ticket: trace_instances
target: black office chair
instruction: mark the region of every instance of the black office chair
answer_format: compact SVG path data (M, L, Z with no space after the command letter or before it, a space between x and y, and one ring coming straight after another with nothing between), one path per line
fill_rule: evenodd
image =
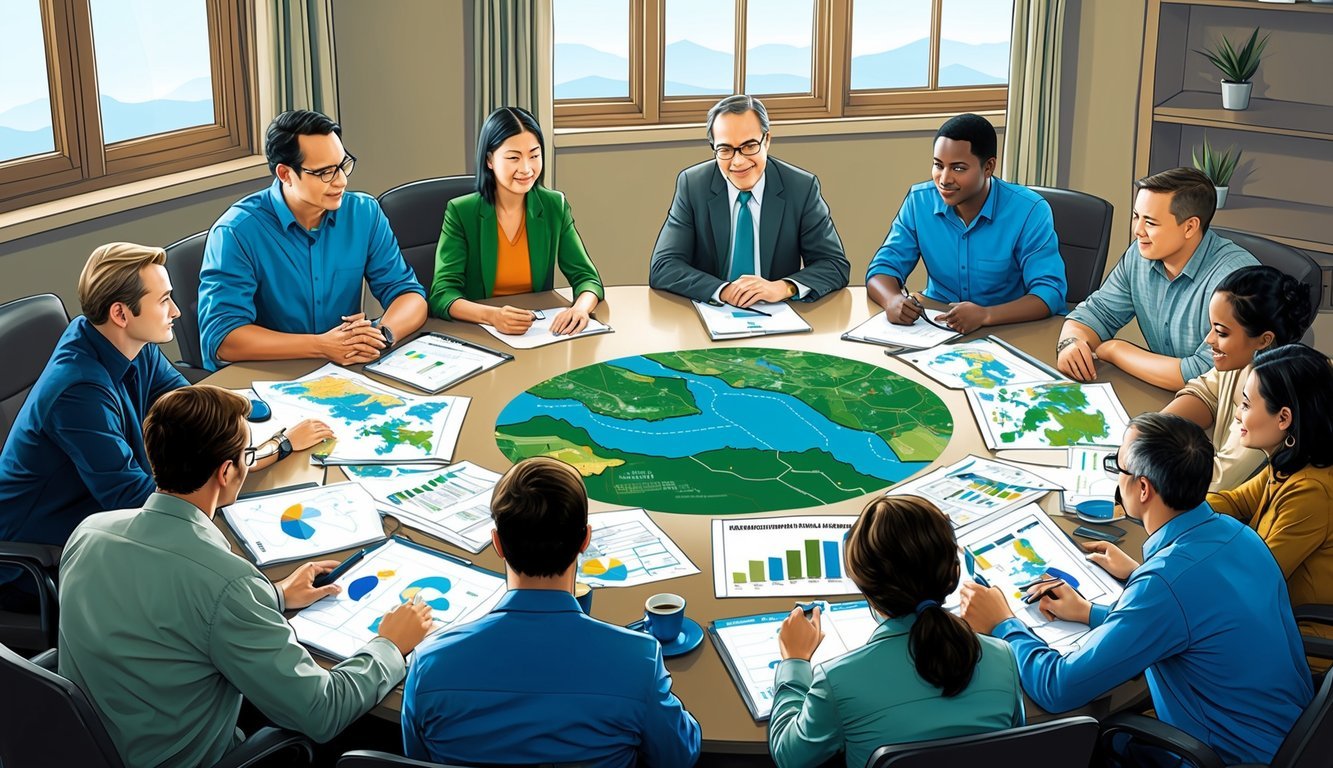
M446 205L452 199L475 191L475 178L470 175L459 175L414 181L388 190L379 196L378 201L388 220L406 261L413 270L418 280L429 294L433 281L436 249L441 233Z
M204 231L184 238L166 247L167 258L166 266L173 290L173 297L182 315L175 320L175 338L182 358L174 364L189 381L194 384L211 374L203 365L198 316L198 295L204 251L208 232Z
M1098 743L1099 753L1111 758L1130 744L1144 744L1168 751L1183 758L1182 765L1197 768L1228 768L1209 745L1155 718L1122 712L1103 721ZM1328 768L1333 750L1333 674L1322 675L1313 699L1297 720L1268 765L1272 768ZM1294 611L1297 622L1307 621L1333 626L1333 606L1321 605L1298 606ZM1311 636L1303 636L1306 656L1333 660L1333 641ZM1261 768L1252 763L1229 768Z
M28 766L79 766L83 768L123 768L123 763L98 715L81 689L70 681L55 673L55 653L49 653L33 662L0 645L0 718L0 765L17 768ZM248 768L280 753L286 756L282 765L309 765L313 757L312 744L302 736L275 728L263 728L246 740L212 768Z
M1321 268L1308 254L1303 251L1258 235L1213 226L1211 230L1219 236L1232 241L1252 254L1261 264L1273 267L1305 284L1309 288L1312 309L1316 310L1321 306L1323 293ZM1308 330L1303 340L1309 345L1313 337L1312 330Z
M416 760L379 751L369 750L355 750L344 753L338 760L335 768L472 768L469 766L436 763Z
M1107 201L1093 195L1066 189L1033 186L1029 188L1047 200L1051 207L1061 255L1065 264L1067 283L1067 302L1074 305L1084 300L1100 286L1107 261L1113 212L1113 206Z
M1098 725L1096 719L1079 715L996 732L879 747L871 756L866 768L938 768L942 766L984 765L988 768L1029 768L1035 764L1045 764L1047 758L1054 759L1049 764L1067 767L1090 765L1097 741Z

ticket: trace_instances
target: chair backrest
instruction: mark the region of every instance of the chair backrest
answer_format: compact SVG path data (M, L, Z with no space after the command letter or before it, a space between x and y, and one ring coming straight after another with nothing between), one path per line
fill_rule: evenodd
M586 768L587 764L575 763L543 764L532 766L518 766L510 764L482 765L443 764L417 760L374 750L356 750L343 753L337 762L337 768Z
M4 443L29 392L43 371L60 338L69 324L69 317L61 300L53 294L41 294L22 298L0 305L0 349L4 349L5 363L0 372L0 447Z
M1333 674L1327 674L1314 698L1301 715L1279 748L1270 764L1272 768L1312 768L1328 766L1333 750Z
M428 294L433 283L436 249L441 233L446 205L452 199L475 191L475 178L470 175L459 175L414 181L388 190L379 196L378 201L389 222L404 258Z
M1101 285L1108 254L1113 207L1108 201L1092 195L1067 189L1034 186L1029 188L1047 200L1051 207L1061 255L1065 264L1068 291L1067 300L1071 305L1083 301Z
M1321 303L1323 293L1321 268L1308 254L1303 251L1258 235L1213 226L1211 230L1219 236L1232 241L1252 254L1261 264L1273 267L1307 285L1310 292L1312 309L1318 309Z
M190 367L204 369L204 363L201 351L198 315L198 297L201 269L208 232L204 231L182 239L166 247L167 258L166 266L171 283L173 298L182 314L175 321L175 339L179 347L181 361Z
M1094 718L1081 716L1060 719L996 732L881 747L872 754L866 768L935 768L959 765L984 765L988 768L1026 768L1046 762L1040 756L1057 757L1060 766L1087 766L1091 762L1099 731L1098 723Z
M0 714L0 765L17 767L30 765L79 766L83 768L122 768L123 764L105 728L83 692L72 682L25 659L4 646L0 646Z

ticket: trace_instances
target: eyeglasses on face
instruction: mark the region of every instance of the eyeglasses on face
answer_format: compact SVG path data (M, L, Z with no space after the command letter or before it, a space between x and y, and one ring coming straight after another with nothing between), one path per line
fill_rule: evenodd
M1113 478L1117 477L1119 474L1123 474L1133 476L1132 472L1120 466L1118 460L1118 451L1104 456L1102 463L1104 471Z
M257 449L254 447L248 447L244 449L242 456L242 461L245 467L251 467L255 464L257 453Z
M758 154L763 146L763 142L767 135L766 133L758 140L751 140L743 143L738 147L732 147L728 145L714 146L712 148L716 158L720 160L731 160L738 152L744 156L752 156Z
M356 158L352 155L349 152L339 164L319 169L310 169L298 166L300 172L308 174L317 178L324 183L331 183L335 178L339 170L342 171L345 177L350 177L355 166Z

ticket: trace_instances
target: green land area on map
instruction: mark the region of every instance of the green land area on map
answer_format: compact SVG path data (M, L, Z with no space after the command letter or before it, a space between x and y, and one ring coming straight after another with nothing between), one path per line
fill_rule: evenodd
M1091 408L1087 395L1077 383L1053 383L1019 389L1002 388L980 396L993 402L996 423L1000 425L999 436L1003 443L1013 443L1029 435L1040 434L1053 448L1085 444L1107 436L1109 428L1105 415Z
M542 383L530 389L529 394L546 399L574 399L584 404L594 413L624 419L641 419L653 421L679 416L686 416L701 413L685 383L678 379L662 379L643 375L617 367L605 365L593 365L571 371Z

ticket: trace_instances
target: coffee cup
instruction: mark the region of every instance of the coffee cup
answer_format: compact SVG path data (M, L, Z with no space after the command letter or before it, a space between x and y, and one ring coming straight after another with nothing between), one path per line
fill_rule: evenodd
M582 582L576 582L573 594L580 607L584 613L590 615L592 606L593 592L592 588L589 584Z
M684 597L671 593L659 593L648 598L645 603L644 627L663 644L675 641L682 632L686 602Z

